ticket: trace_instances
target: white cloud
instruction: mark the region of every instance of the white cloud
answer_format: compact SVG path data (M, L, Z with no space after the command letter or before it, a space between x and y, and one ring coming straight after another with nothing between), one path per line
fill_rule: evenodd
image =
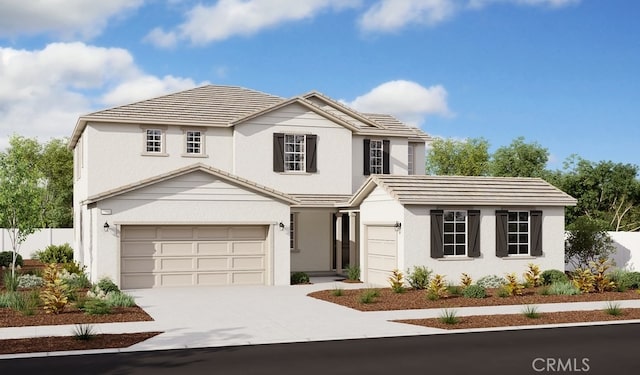
M517 5L540 6L545 6L553 8L559 8L580 3L582 0L469 0L469 4L468 4L470 8L480 8L490 4L499 3L512 3Z
M457 7L456 2L449 0L380 0L366 11L361 17L359 22L362 29L366 31L392 31L397 30L409 24L419 24L434 25L444 21L452 16L455 12Z
M319 13L328 10L340 10L357 6L362 2L359 0L221 0L211 5L198 4L187 12L186 21L174 30L166 31L160 28L153 29L144 39L160 47L169 47L175 45L178 40L188 40L193 44L204 44L225 39L239 35L243 36L252 35L260 31L283 23L312 18Z
M159 78L145 74L137 67L131 54L124 49L96 47L77 42L75 43L53 43L40 50L22 50L0 47L0 148L6 146L8 137L14 133L43 140L53 137L69 136L79 116L103 107L121 104L196 86L192 80L184 78L168 76Z
M420 126L428 115L436 115L448 117L454 115L448 107L447 100L447 92L443 86L439 85L425 87L415 82L403 80L394 80L382 84L376 87L367 93L356 98L350 102L344 102L348 105L361 112L370 113L385 113L392 114L400 120L414 126Z
M0 36L15 36L25 34L35 34L52 32L69 39L76 37L89 38L99 35L108 22L114 17L135 9L143 4L143 0L114 0L104 1L82 0L49 0L43 1L27 0L3 0L0 4Z

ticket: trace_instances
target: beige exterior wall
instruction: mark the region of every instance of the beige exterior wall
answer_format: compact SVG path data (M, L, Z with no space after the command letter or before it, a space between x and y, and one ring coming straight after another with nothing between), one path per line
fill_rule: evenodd
M313 209L299 209L291 211L296 213L297 235L296 248L291 254L291 271L327 271L331 270L332 232L332 216L333 210Z

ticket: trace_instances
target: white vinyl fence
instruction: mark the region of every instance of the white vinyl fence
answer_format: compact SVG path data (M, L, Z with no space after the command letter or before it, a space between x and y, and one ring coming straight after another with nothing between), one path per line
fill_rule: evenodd
M640 232L608 232L614 243L613 244L616 248L616 250L612 257L615 262L617 268L626 269L632 271L640 271Z
M73 233L73 228L44 228L27 237L27 239L21 244L18 252L24 259L28 259L32 258L32 254L37 251L41 250L50 245L61 245L68 242L73 247L74 236ZM7 229L0 229L0 241L1 246L0 251L12 251L11 238Z

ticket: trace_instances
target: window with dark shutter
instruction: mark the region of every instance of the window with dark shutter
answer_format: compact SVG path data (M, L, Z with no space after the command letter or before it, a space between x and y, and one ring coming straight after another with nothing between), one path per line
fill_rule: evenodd
M364 149L363 158L363 174L366 175L370 175L370 139L364 139L363 144L363 151Z
M284 133L273 133L273 172L284 172Z
M542 211L530 211L530 238L531 242L530 255L533 256L543 256L542 245Z
M432 258L443 258L444 255L443 250L443 210L430 210L430 218L431 222L430 227L431 231L430 252Z
M468 244L467 249L467 253L469 257L480 257L480 210L467 210L468 230L468 239L467 237Z
M306 137L306 172L311 173L317 173L317 135L309 134Z
M504 210L498 210L495 212L496 218L496 257L507 257L509 253L508 252L508 211Z
M383 174L389 174L390 172L390 156L389 158L390 150L390 141L388 140L383 140Z

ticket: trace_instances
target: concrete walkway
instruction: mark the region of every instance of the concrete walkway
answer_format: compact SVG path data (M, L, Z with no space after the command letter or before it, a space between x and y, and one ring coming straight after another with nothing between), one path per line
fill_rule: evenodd
M0 359L35 356L137 351L296 342L452 333L452 331L395 323L389 320L437 317L441 314L441 309L365 312L358 311L305 296L310 292L339 286L344 289L363 288L363 284L347 284L334 282L331 278L316 278L313 285L283 286L212 287L130 290L126 292L135 297L137 303L155 319L149 322L107 323L93 325L96 333L124 333L162 331L160 335L125 349L50 353L34 353L15 355L0 355ZM72 335L75 325L0 328L0 339ZM458 316L520 313L523 306L455 307ZM605 309L606 302L599 302L537 305L540 312ZM619 301L620 307L640 307L640 300ZM497 329L467 329L465 332ZM511 327L508 329L521 329L526 327Z

